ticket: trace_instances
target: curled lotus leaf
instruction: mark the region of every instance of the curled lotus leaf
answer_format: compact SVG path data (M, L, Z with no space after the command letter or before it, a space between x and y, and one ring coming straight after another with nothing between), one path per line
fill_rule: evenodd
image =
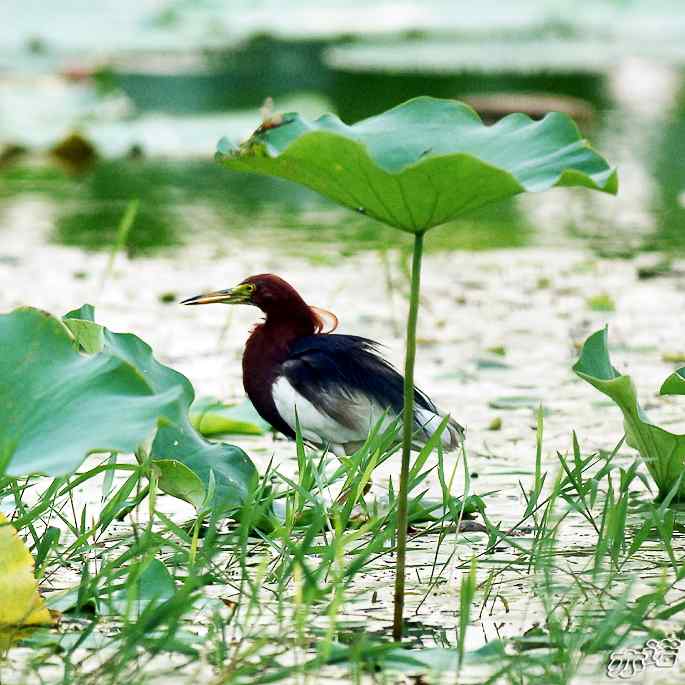
M685 484L682 479L685 468L685 435L670 432L652 423L639 403L636 388L630 376L621 373L612 365L608 349L608 329L604 328L590 336L584 343L579 359L573 368L576 374L613 400L623 414L626 439L630 446L638 450L657 486L661 498L666 497L679 481L676 499L685 500ZM663 383L661 394L685 394L685 383L681 384L682 379L677 372Z

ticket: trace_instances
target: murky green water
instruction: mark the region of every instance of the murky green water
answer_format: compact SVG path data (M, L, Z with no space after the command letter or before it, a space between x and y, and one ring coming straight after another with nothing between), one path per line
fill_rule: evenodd
M404 71L373 62L349 67L331 58L331 46L357 54L354 36L291 40L257 36L235 47L199 51L115 53L106 65L99 65L88 82L66 87L63 99L76 98L61 116L87 135L92 118L105 120L94 135L99 158L67 167L45 154L48 144L29 145L29 154L8 155L0 165L0 212L11 203L39 197L53 205L52 241L92 249L110 248L127 202L139 198L140 212L127 241L128 254L136 255L209 237L219 243L226 232L237 233L249 244L275 241L283 248L323 256L329 246L334 254L404 245L407 239L362 217L341 210L311 192L283 182L227 172L210 159L220 132L248 131L259 122L258 108L267 96L275 97L277 107L296 92L312 101L311 110L331 109L351 123L421 94L461 99L489 96L494 106L483 113L488 122L507 113L503 95L551 96L583 104L582 130L602 153L620 167L622 188L618 200L593 198L571 191L557 191L539 197L502 203L432 232L429 249L485 249L539 244L588 244L602 254L629 256L641 251L682 252L685 247L685 79L675 64L630 58L608 69L602 59L570 71L575 59L555 69L546 64L547 55L541 55L540 70L498 64L486 70L419 62ZM164 137L179 129L198 131L199 147L181 136L171 155L165 154ZM0 144L27 143L8 126L0 116ZM419 34L395 38L390 55L425 39ZM126 103L126 112L103 115L100 110L111 106L111 97ZM25 49L45 61L44 48L34 42ZM13 81L2 84L6 95L12 95ZM106 143L110 138L119 140L113 154Z
M282 248L301 250L315 255L326 244L342 252L397 247L409 242L393 229L341 209L312 192L275 179L248 176L228 171L211 162L131 160L97 161L90 170L74 174L51 168L33 169L19 166L4 170L1 175L4 183L0 201L38 195L54 204L56 217L51 239L64 244L81 246L90 249L105 249L114 245L118 224L131 198L140 198L140 211L127 240L130 255L134 255L189 242L199 238L220 241L222 232L239 233L248 242L278 241ZM481 249L524 245L531 229L512 203L503 203L433 231L430 249Z

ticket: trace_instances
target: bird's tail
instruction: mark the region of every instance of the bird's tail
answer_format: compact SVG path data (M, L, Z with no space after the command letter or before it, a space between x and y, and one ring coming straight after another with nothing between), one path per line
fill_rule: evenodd
M465 428L450 416L447 425L443 434L443 441L444 443L446 438L449 438L449 445L445 447L449 451L456 450L463 442L465 438Z
M437 413L423 409L417 409L415 413L415 420L419 427L419 435L417 436L425 442L437 431L447 414L441 412ZM460 424L450 417L442 433L441 440L443 447L445 451L453 451L457 450L464 440L465 434L465 429Z

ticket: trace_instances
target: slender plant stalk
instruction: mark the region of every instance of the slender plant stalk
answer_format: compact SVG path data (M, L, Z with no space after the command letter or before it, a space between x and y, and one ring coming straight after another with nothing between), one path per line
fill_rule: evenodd
M420 292L420 279L424 232L417 232L415 236L411 277L410 306L407 325L404 384L403 436L402 447L402 456L398 502L397 525L397 548L394 605L393 639L399 642L402 638L405 586L406 547L408 522L408 487L411 447L414 430L414 370L416 347L416 333Z
M134 199L129 202L118 226L115 241L112 247L108 261L100 282L100 292L102 293L106 283L112 273L117 254L125 247L130 230L134 223L139 209L139 199Z

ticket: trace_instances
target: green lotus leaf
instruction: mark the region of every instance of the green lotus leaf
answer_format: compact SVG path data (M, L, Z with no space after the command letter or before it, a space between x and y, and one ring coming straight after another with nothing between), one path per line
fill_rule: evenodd
M83 304L80 308L72 310L64 315L63 319L67 320L72 319L87 321L95 323L95 309L93 305L89 304Z
M127 582L126 586L113 590L107 588L108 592L98 597L99 613L104 614L117 614L125 616L130 620L138 616L151 604L157 606L172 598L177 588L174 580L166 567L159 559L151 558L144 566L134 582Z
M72 310L63 317L64 322L74 336L77 343L83 351L89 354L94 354L101 351L104 345L104 331L103 327L95 323L94 314L94 306L87 304L76 310Z
M126 333L115 333L104 327L104 351L115 355L131 364L143 375L150 386L158 393L164 392L172 388L176 389L180 396L176 406L177 412L174 416L175 423L181 424L187 421L188 409L194 398L194 391L191 383L184 375L157 361L150 346L134 334Z
M161 392L155 392L140 372L125 360L109 354L85 355L80 353L69 330L59 319L34 308L21 308L0 317L0 473L17 476L39 473L56 476L71 472L92 452L131 452L152 435L160 420L173 420L182 392L181 388L170 387Z
M584 344L578 362L572 367L576 374L613 400L623 413L626 438L629 445L638 450L658 488L660 498L665 497L681 477L685 468L685 435L671 433L651 423L639 404L636 389L630 376L622 374L612 366L608 350L608 330L604 328L590 336ZM685 484L680 484L676 499L685 500ZM670 389L675 382L673 376L662 385L662 395L665 388Z
M203 504L215 509L220 508L224 513L234 509L242 503L257 482L257 472L252 462L241 448L225 443L207 442L187 421L181 426L174 425L161 427L158 431L152 446L151 453L153 460L172 460L180 463L195 474L204 487L204 499L209 492L213 494L213 500ZM193 484L188 481L186 472L181 473L182 480L169 481L170 474L163 471L163 476L159 482L160 488L187 501L199 510L203 505Z
M186 465L176 460L156 458L154 464L158 471L158 486L164 492L172 496L190 503L198 512L204 507L207 488L200 477Z
M345 206L407 232L420 232L448 221L464 212L524 192L539 192L555 186L582 186L610 193L617 193L617 172L582 138L574 122L566 115L553 112L538 122L522 114L511 114L492 126L485 126L475 111L465 104L452 100L418 97L385 112L349 126L329 113L312 122L295 113L284 114L280 125L263 125L244 144L236 145L224 138L218 144L217 159L230 168L286 178L311 188Z
M685 368L681 368L669 376L662 385L659 392L662 395L685 395Z
M151 347L135 335L113 332L94 322L93 308L88 305L68 314L63 321L37 309L22 308L0 317L0 471L16 477L37 473L57 476L71 473L92 452L134 452L147 440L155 435L151 453L165 462L160 465L160 488L199 506L214 481L212 506L229 509L240 503L257 478L255 467L245 453L237 447L204 441L191 425L187 414L195 394L188 378L155 360ZM179 463L175 468L169 464L169 459Z
M158 429L151 450L153 460L161 460L159 486L161 490L187 501L199 510L203 503L227 511L233 508L242 501L256 480L256 469L244 451L232 445L205 441L190 424L189 409L194 400L194 390L186 377L156 360L149 345L133 334L113 332L102 326L103 351L114 354L127 361L141 373L155 392L162 393L176 387L180 396L171 420ZM81 313L93 319L94 311L85 307L69 314L65 321L69 327L77 323L99 326L91 321L73 318ZM209 503L203 502L210 489L210 471L214 475L213 500ZM88 341L93 337L91 332L87 334ZM200 483L203 489L201 494L199 488Z
M269 428L269 424L262 419L250 401L246 400L239 404L228 405L213 397L203 397L195 401L190 409L190 419L193 426L203 435L232 434L263 435Z
M91 586L91 594L82 597L78 586L50 594L46 602L48 607L61 613L70 613L76 611L106 615L123 615L130 619L139 615L150 604L158 605L170 599L176 591L176 585L168 570L160 560L153 558L145 562L140 572L132 582L99 588Z

